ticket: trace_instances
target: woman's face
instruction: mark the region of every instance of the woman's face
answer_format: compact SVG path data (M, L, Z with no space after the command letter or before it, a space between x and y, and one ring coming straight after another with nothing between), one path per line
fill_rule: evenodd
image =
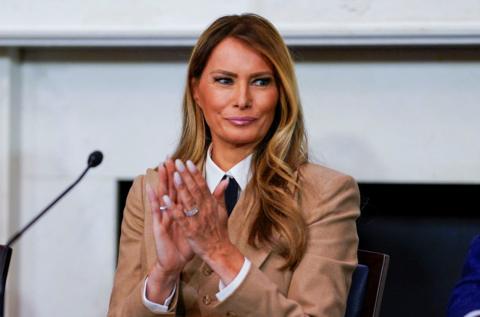
M219 43L212 52L200 78L192 82L194 98L197 104L201 108L212 135L212 140L214 147L235 146L254 146L263 139L272 124L278 99L278 91L272 67L268 61L257 51L240 40L230 37Z

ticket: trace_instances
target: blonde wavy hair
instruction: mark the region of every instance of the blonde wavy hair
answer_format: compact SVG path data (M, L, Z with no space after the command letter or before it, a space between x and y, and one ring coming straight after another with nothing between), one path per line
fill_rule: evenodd
M306 225L299 208L296 195L298 184L295 173L301 165L308 161L308 154L303 117L292 60L288 49L279 33L271 23L263 17L253 14L223 16L212 23L200 36L191 54L183 103L183 127L180 141L173 157L183 159L190 159L199 166L203 166L208 148L211 141L211 133L200 108L195 104L192 88L192 79L199 79L214 48L223 40L228 37L239 39L261 53L272 64L279 94L279 98L273 122L266 136L256 147L252 161L252 177L249 188L253 193L258 211L256 219L252 223L248 239L249 244L256 247L267 245L286 259L285 267L293 268L301 259L306 247Z

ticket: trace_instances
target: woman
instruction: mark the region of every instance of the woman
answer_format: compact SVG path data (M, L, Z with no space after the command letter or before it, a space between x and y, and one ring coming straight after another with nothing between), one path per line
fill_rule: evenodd
M291 57L280 35L268 21L255 14L219 17L200 37L190 59L184 99L183 132L176 152L155 170L148 170L146 175L136 178L129 194L124 214L118 264L109 310L109 316L252 316L343 316L352 273L356 264L357 238L355 220L359 214L359 194L355 181L349 176L308 162L302 114Z

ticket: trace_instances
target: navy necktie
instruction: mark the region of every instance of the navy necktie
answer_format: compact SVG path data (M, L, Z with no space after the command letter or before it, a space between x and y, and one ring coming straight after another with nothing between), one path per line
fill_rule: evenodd
M230 176L224 175L225 176L221 179L224 179L229 176L229 182L224 194L225 196L225 203L228 215L229 217L237 202L239 194L239 190L240 188L238 184L234 178Z

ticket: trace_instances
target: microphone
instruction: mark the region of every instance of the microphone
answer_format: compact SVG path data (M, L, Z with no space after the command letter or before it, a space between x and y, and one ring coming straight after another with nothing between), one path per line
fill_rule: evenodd
M87 162L89 167L96 167L101 164L102 160L103 160L103 156L102 152L98 151L95 151L90 154Z
M87 161L87 166L78 179L64 191L22 229L13 235L8 241L6 245L0 245L0 317L4 317L4 298L7 275L12 252L11 246L15 242L34 224L49 210L71 190L78 184L90 169L99 166L103 159L103 153L97 150L90 154Z

